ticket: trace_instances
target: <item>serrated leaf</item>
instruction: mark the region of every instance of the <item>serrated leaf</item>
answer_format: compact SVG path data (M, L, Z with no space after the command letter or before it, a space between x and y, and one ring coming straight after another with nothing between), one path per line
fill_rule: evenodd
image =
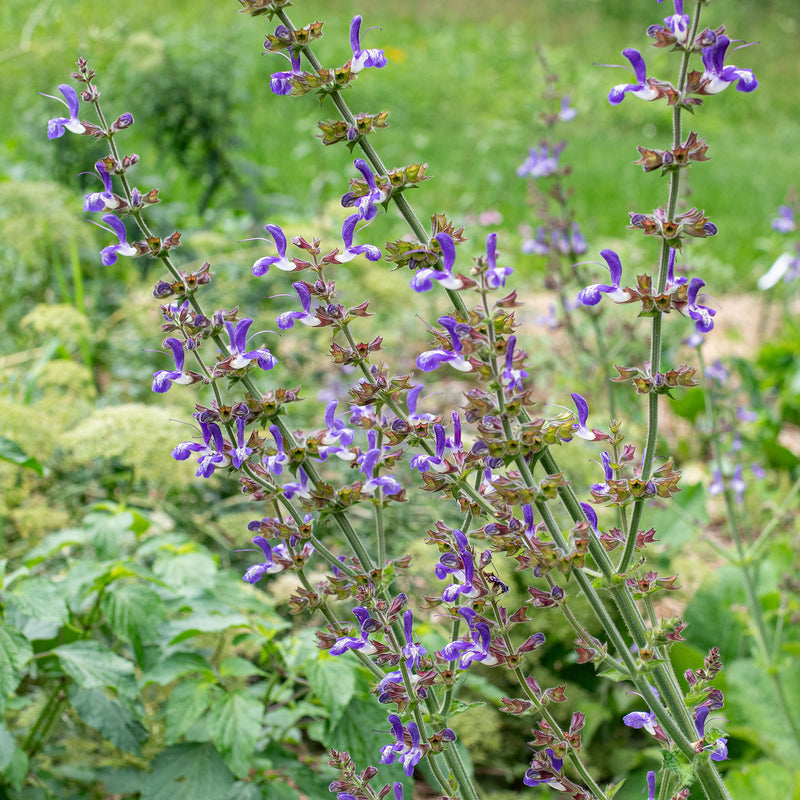
M16 688L22 676L22 670L34 654L31 644L18 629L7 624L1 624L0 629L0 708L5 707L5 700Z
M101 606L110 627L119 638L130 641L137 635L145 645L157 640L159 626L165 617L164 604L155 590L145 584L127 583L113 586L104 595Z
M27 567L31 567L45 560L61 549L72 546L79 546L85 543L88 537L87 531L80 528L69 528L46 535L39 544L26 553L24 562Z
M256 741L261 732L264 710L261 701L244 690L235 690L221 694L209 710L207 720L208 728L215 745L222 755L231 771L239 778L248 774Z
M6 594L6 599L10 607L18 611L21 615L43 621L55 621L61 624L68 619L69 613L65 602L58 588L52 581L37 577L25 577L15 583L11 591Z
M193 798L205 800L226 800L234 783L234 777L228 769L217 750L209 743L196 743L192 742L169 746L154 759L152 773L143 781L141 799L146 800L189 800Z
M0 460L13 463L24 468L30 469L41 475L45 474L43 468L39 461L34 457L29 455L14 441L4 436L0 435Z
M87 515L83 523L88 527L91 544L95 549L100 560L111 559L119 555L124 539L131 531L134 521L133 515L129 512L125 511L110 514L93 512Z
M306 674L315 696L329 712L329 727L335 727L353 697L356 684L356 666L346 660L335 657L321 657L315 662L311 663L307 669Z
M209 588L213 585L218 569L217 564L213 557L207 552L190 551L177 553L162 554L153 565L153 573L176 591L189 586L193 589Z
M132 696L137 693L134 677L134 665L97 641L76 641L56 648L52 651L58 658L64 672L75 681L78 686L85 689L109 687L116 689L121 695Z
M210 664L203 656L195 652L178 652L167 657L145 672L140 682L141 687L154 683L164 686L183 676L194 673L200 673L204 679L210 682L214 682L214 674Z
M246 659L239 657L229 657L221 661L219 667L219 677L248 677L254 675L268 676L270 674L252 662Z
M74 686L70 693L70 702L84 723L97 730L104 738L123 751L137 755L141 754L141 745L148 739L148 732L138 719L117 700L109 698L102 689L83 689Z
M202 680L191 679L179 683L171 692L166 709L166 737L168 742L173 742L189 730L208 708L213 700L216 689L215 684Z

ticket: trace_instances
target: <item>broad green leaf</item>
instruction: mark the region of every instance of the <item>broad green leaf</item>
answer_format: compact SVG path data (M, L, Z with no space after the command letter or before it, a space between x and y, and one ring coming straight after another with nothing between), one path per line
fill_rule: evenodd
M213 585L218 569L216 561L208 552L191 551L165 554L158 558L153 565L153 573L176 591L186 587L196 589L209 588Z
M220 677L226 677L230 676L237 677L246 677L254 675L258 675L267 676L269 673L262 669L252 662L246 659L239 657L230 657L222 660L219 666L219 673Z
M39 620L64 622L68 619L69 613L66 605L57 585L50 580L39 577L27 577L16 582L6 596L9 606L24 616Z
M226 800L234 783L234 777L228 769L217 750L209 743L199 743L191 742L169 746L154 759L152 773L146 777L141 786L141 800Z
M0 460L16 464L24 468L31 469L41 475L45 474L43 468L39 461L34 457L29 455L14 441L4 436L0 435Z
M321 655L319 659L308 667L306 674L315 695L329 713L329 727L335 727L353 697L356 684L356 666L344 658L332 656Z
M148 733L139 720L117 700L107 697L102 688L84 689L73 687L70 693L70 701L84 723L95 729L107 740L120 749L137 755L141 754L141 745L148 739Z
M800 774L796 771L792 772L774 761L765 760L747 764L737 769L732 769L725 774L725 782L733 800L753 800L759 798L781 798L781 800L796 800L800 795Z
M89 530L90 539L99 559L112 559L119 556L125 538L131 534L134 521L133 515L128 511L111 514L92 512L85 518L84 523Z
M25 556L25 565L31 567L45 560L64 548L83 545L87 541L88 535L86 530L79 528L69 528L46 535L39 544L27 552Z
M140 686L144 687L151 683L155 683L164 686L183 676L194 673L199 673L209 682L214 682L214 672L205 657L195 652L178 652L169 656L146 671L140 681Z
M108 687L116 689L121 695L132 696L137 693L134 678L134 665L97 641L77 641L55 648L53 652L57 655L64 671L80 687L86 689Z
M142 643L148 644L157 640L158 628L165 616L164 604L156 591L147 585L136 583L126 583L111 586L104 596L102 602L102 609L112 630L120 638L131 642L138 635Z
M268 795L264 794L261 784L247 781L237 781L233 786L227 800L263 800L267 797L271 800L282 800L282 795L278 792L273 791L274 786L270 786ZM298 793L286 786L287 790L295 793L285 796L291 800L298 800Z
M171 692L166 709L166 737L168 742L172 743L187 732L209 707L218 690L214 684L203 680L190 679L179 683Z
M245 627L249 624L247 618L237 613L219 614L195 613L184 619L170 621L162 628L162 635L165 635L169 644L173 645L188 639L204 633L217 633L235 627Z
M16 688L22 676L22 670L34 654L31 644L18 629L7 624L0 624L0 708L5 707L5 700Z
M19 792L28 774L29 768L29 757L22 748L18 747L13 752L10 762L5 769L4 772L8 782Z
M243 689L221 694L209 710L207 718L208 729L215 744L233 773L239 777L247 776L255 747L256 740L261 732L264 710L262 702Z
M14 737L7 729L4 724L0 720L0 771L4 771L10 763L16 747L16 742Z

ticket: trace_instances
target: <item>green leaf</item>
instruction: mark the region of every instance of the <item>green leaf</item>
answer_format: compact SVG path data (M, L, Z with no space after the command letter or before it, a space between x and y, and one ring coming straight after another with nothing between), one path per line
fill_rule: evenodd
M25 554L25 566L32 567L66 547L85 545L88 535L86 530L79 528L69 528L46 535L40 543Z
M191 742L170 746L160 753L153 762L153 771L142 784L141 800L226 800L234 783L234 777L228 769L217 750L209 743L199 743Z
M171 621L166 625L163 632L166 636L169 644L173 645L188 639L204 633L217 633L235 627L246 627L249 623L246 617L237 613L219 614L195 613L185 619Z
M31 469L41 475L45 474L43 468L36 458L25 453L17 443L0 434L0 460L16 464L24 468Z
M117 700L107 697L104 690L99 688L87 689L73 687L70 693L70 702L84 723L97 730L104 738L123 751L137 755L141 754L141 745L148 739L148 732L135 716Z
M22 670L34 654L32 646L25 636L16 628L7 624L1 624L0 629L0 708L4 708L6 698L14 692L22 676Z
M14 584L12 590L5 594L8 604L24 616L45 621L55 621L62 623L68 619L69 613L65 602L57 586L53 581L38 577L25 577Z
M356 684L356 666L343 658L333 656L321 655L317 661L309 665L306 674L315 696L329 712L329 724L331 728L335 727L353 697Z
M130 534L134 523L134 516L127 511L110 514L93 512L87 515L83 523L88 527L92 546L94 547L100 560L112 559L118 557L126 535Z
M16 746L16 742L14 737L7 729L2 721L0 721L0 771L4 771L10 763Z
M238 777L245 777L249 770L257 738L261 732L264 713L263 706L259 699L251 695L246 690L237 690L230 692L225 692L217 699L209 710L207 720L209 731L215 744L233 773Z
M120 585L114 585L104 595L101 606L111 629L119 638L132 642L137 635L144 644L152 643L157 639L159 625L165 617L164 604L156 591L147 585L134 583L127 583Z
M199 673L209 682L214 682L214 674L210 664L203 656L195 652L178 652L167 657L145 672L140 682L140 686L144 687L151 683L156 683L163 686L191 673Z
M219 677L248 677L254 675L268 676L270 674L252 662L246 659L239 657L230 657L222 660L219 666Z
M153 565L154 574L175 590L179 591L182 587L192 587L193 589L206 588L213 586L218 569L216 561L209 553L192 550L185 552L162 554Z
M725 775L725 782L733 800L753 800L753 798L786 798L786 800L796 800L800 787L800 772L793 773L774 761L763 760L747 764L738 769L729 770Z
M616 683L630 680L630 676L614 667L597 672L597 677L603 677Z
M108 687L113 688L125 696L133 696L137 694L134 678L134 665L97 641L76 641L56 648L52 651L58 658L65 673L74 680L79 687L86 689Z
M261 785L253 782L243 781L237 781L233 786L227 800L264 800L264 795ZM278 793L273 791L273 787L270 785L269 796L269 800L282 800L282 796ZM284 796L292 800L298 800L297 792L287 787L288 791L294 794Z
M209 707L218 688L212 683L202 680L191 679L179 683L171 692L166 709L166 740L171 743L187 732Z

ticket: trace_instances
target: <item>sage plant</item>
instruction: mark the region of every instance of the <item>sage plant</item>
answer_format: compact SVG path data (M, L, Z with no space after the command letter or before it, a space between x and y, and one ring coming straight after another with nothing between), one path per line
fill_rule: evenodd
M85 210L99 215L112 240L99 256L110 267L121 257L159 258L166 272L152 292L162 306L165 364L151 379L154 393L196 390L195 435L175 446L174 458L195 461L197 478L233 475L254 505L254 562L242 577L251 584L267 583L273 575L292 572L298 581L289 608L317 616L319 645L333 658L356 659L373 677L374 691L386 710L386 730L375 734L374 764L354 764L348 753L331 751L329 763L340 773L329 789L340 800L403 796L402 776L411 777L424 759L441 799L476 800L481 796L449 727L464 674L478 665L514 676L517 696L503 698L501 712L531 719L531 762L518 771L525 787L544 786L575 800L610 799L617 787L601 786L583 760L581 733L586 716L575 708L567 725L560 724L551 706L568 701L561 686L541 686L528 655L547 645L537 625L538 614L562 614L573 632L578 663L593 664L599 680L626 681L642 706L618 721L659 744L664 766L647 777L648 798L729 797L716 765L727 757L727 736L717 725L724 698L714 682L723 666L715 648L693 669L678 677L670 661L670 645L682 640L683 619L658 617L652 597L676 587L676 576L660 575L646 561L656 531L645 528L649 501L677 494L681 475L669 454L659 451L659 409L664 394L695 385L695 367L662 363L662 328L668 315L705 336L714 326L715 309L704 299L702 277L675 278L674 269L689 239L712 238L717 229L702 209L681 207L680 189L685 168L708 160L705 138L684 128L684 115L731 86L746 94L758 86L752 71L725 63L731 42L723 27L702 27L703 0L675 0L674 13L647 30L658 50L659 75L673 57L672 79L652 76L638 50L623 50L634 77L610 89L611 105L642 99L672 118L672 142L639 148L639 164L652 179L666 178L664 204L652 211L631 211L629 228L649 238L654 256L636 268L609 248L599 252L606 265L575 298L582 304L634 305L650 323L650 350L638 365L617 367L618 378L646 397L648 429L642 448L626 441L621 422L597 420L577 378L562 410L536 406L525 347L534 343L515 323L520 301L492 233L471 266L458 256L467 239L464 229L441 213L423 225L406 198L406 190L428 180L426 163L386 168L372 140L388 123L386 110L353 111L342 92L358 79L379 80L378 70L391 67L358 15L351 20L344 60L325 67L316 52L324 24L316 20L298 28L287 15L288 0L240 0L242 11L274 21L263 47L281 61L268 78L275 104L314 93L339 116L319 122L323 143L358 150L341 203L349 212L334 246L313 234L290 238L273 221L267 221L268 246L252 267L255 282L283 274L297 301L295 309L256 323L237 308L216 308L207 296L214 277L209 264L188 272L175 260L181 234L158 235L147 222L147 207L158 201L157 189L140 190L131 183L138 156L122 154L119 137L134 123L130 112L109 123L92 68L81 58L72 77L82 89L60 85L69 116L49 120L48 136L89 135L107 142L109 154L95 165L104 190L86 195ZM392 366L380 335L367 335L370 301L357 295L339 266L359 257L407 275L409 303L420 293L442 292L451 307L429 327L430 347L415 354L413 375ZM315 429L296 431L289 420L301 394L272 351L273 325L287 336L302 336L306 327L331 328L331 366L355 369L347 404L331 401ZM395 551L386 524L387 508L424 492L434 494L444 512L430 521L426 539L437 558L424 604L408 592L411 558ZM603 473L591 487L572 481L561 466L561 447L589 447ZM394 209L407 221L411 235L379 246L368 240L372 220ZM437 649L419 638L416 622L430 611L449 626L448 642ZM463 402L456 408L440 408L431 397L437 379L463 378ZM503 574L512 568L526 576L529 599L512 605ZM372 786L378 762L396 770L392 784ZM97 122L80 120L80 101L93 107ZM573 599L584 598L590 617L582 618ZM603 632L599 639L588 631L597 623Z

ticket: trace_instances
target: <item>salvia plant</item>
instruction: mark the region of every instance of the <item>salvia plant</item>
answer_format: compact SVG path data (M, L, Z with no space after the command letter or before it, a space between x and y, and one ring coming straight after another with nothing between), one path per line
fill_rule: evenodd
M83 208L109 236L98 258L110 268L123 258L158 258L165 271L152 292L160 308L164 365L151 378L154 393L194 392L192 426L171 453L176 460L193 462L198 480L232 476L253 505L251 562L242 579L269 592L272 580L289 572L294 580L290 610L315 619L323 667L343 658L361 666L386 714L384 727L368 733L374 744L370 763L356 763L347 751L330 750L328 763L338 773L329 790L340 800L410 799L411 777L422 773L442 800L475 800L482 796L452 724L469 673L499 671L517 687L498 702L500 712L523 719L529 730L530 763L518 765L521 784L579 800L609 800L620 786L598 784L581 748L586 716L575 706L566 719L555 705L571 702L562 685L542 685L533 653L548 646L539 622L544 615L560 615L571 630L574 658L602 682L624 682L637 706L616 722L661 750L662 767L646 774L646 798L730 798L718 768L728 755L724 698L717 679L724 665L716 648L680 675L672 663L671 646L683 640L684 619L660 616L654 598L677 587L677 575L660 574L647 555L659 532L647 524L651 502L673 503L682 475L658 434L664 398L698 384L698 366L664 362L664 325L701 338L714 329L716 311L701 275L679 276L689 242L717 234L709 209L687 205L681 191L689 166L707 168L710 145L688 122L726 89L747 94L759 87L752 70L734 65L745 57L723 25L705 23L707 0L674 0L674 12L646 31L654 50L624 49L626 75L607 94L613 107L643 100L672 121L672 140L638 147L644 180L661 181L664 201L655 209L629 212L631 236L644 236L644 262L633 266L612 249L589 249L559 187L538 205L544 222L525 247L530 252L557 252L572 262L552 277L567 316L582 308L595 320L597 307L647 328L650 346L635 362L616 366L614 379L641 397L648 425L643 443L628 442L619 419L606 419L577 374L572 392L556 407L535 402L536 376L525 350L536 343L516 322L521 302L492 232L471 265L460 255L466 232L443 213L423 224L408 201L408 190L429 181L426 163L386 167L375 144L389 121L386 110L355 111L344 94L359 78L376 81L389 60L360 15L351 20L345 61L326 66L318 54L323 22L294 23L287 14L288 0L240 0L241 11L270 24L264 46L273 63L268 82L276 106L313 93L333 115L317 123L322 143L349 149L341 240L332 245L313 233L291 237L269 220L262 253L252 266L253 279L292 297L292 309L257 321L239 309L214 306L212 266L184 269L177 258L182 233L153 230L147 212L160 200L157 189L136 187L137 155L124 152L125 131L135 123L131 112L109 118L93 68L81 57L70 82L57 87L65 110L47 122L48 138L82 134L106 143L108 152L93 165L100 185L84 197ZM372 310L341 266L358 258L370 262L372 270L401 271L408 283L407 305L425 293L439 293L448 306L427 328L429 344L412 355L385 353L382 336L368 328ZM316 423L301 430L292 421L304 392L282 368L278 336L303 340L308 328L330 328L329 367L350 381L345 395L329 401ZM435 497L437 513L417 534L434 552L432 574L420 574L409 555L398 551L390 524L395 505L415 501L424 491ZM532 178L563 177L557 162L564 146L548 138L534 146L518 174ZM756 478L760 467L718 457L714 481L735 509L746 469ZM372 240L370 225L380 214L399 213L408 224L408 235L381 245ZM549 84L550 123L568 121L575 111ZM564 463L595 463L596 483L570 477ZM748 596L766 649L771 638L753 585ZM435 388L457 381L464 392L451 404L443 403ZM511 574L522 576L529 596L509 602ZM443 638L425 639L432 620L447 628ZM228 752L228 766L244 775L247 767ZM780 664L767 658L780 692ZM791 213L783 209L779 219L793 230Z

